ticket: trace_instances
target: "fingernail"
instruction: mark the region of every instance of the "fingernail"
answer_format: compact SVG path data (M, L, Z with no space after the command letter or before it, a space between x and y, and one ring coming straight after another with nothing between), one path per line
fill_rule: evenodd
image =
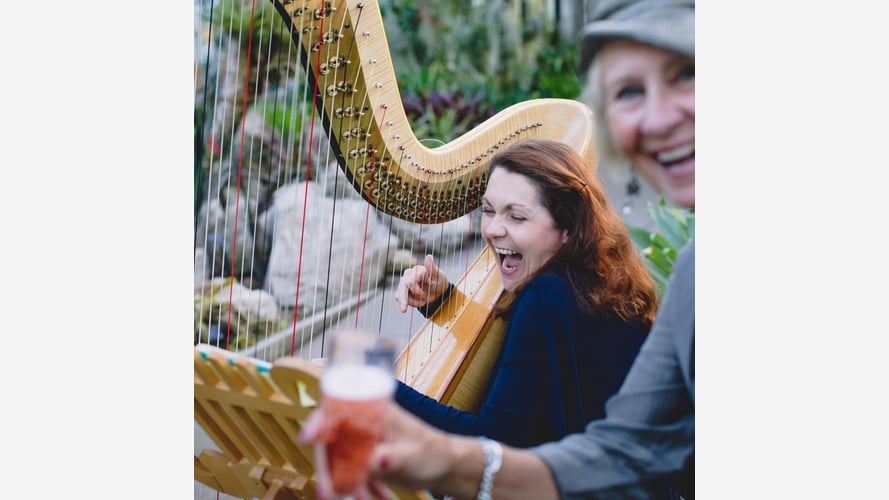
M381 470L388 470L389 466L389 463L387 457L383 457L382 456L378 462L378 468Z
M310 443L310 429L308 425L304 425L300 430L297 437L299 443L304 445Z
M320 420L318 410L314 410L308 417L303 424L298 435L299 444L307 444L313 441L318 432L318 428L320 424Z

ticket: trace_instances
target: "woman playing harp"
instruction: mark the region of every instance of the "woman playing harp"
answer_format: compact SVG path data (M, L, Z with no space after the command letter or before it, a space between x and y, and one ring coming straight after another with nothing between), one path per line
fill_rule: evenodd
M196 301L196 341L210 342L270 361L282 356L323 357L324 332L331 322L344 317L339 303L372 296L391 268L403 271L385 260L396 251L378 231L394 221L417 226L451 222L478 208L490 158L498 151L531 138L556 139L572 147L591 166L596 164L590 109L577 101L564 99L536 99L511 106L457 139L430 150L415 137L399 94L377 1L271 1L279 17L258 8L265 3L256 1L256 17L240 26L256 26L225 43L210 42L206 55L221 58L216 79L199 87L216 91L199 99L207 106L208 180L201 184L208 195L196 223L196 289L209 290ZM492 299L478 305L488 318L500 286L493 257L484 251L478 278L460 289L470 296L481 288ZM239 292L225 287L230 283L244 286L243 295L261 295L258 310L236 310ZM221 3L218 19L224 31L233 18L253 16L250 1L232 13ZM420 370L411 365L398 372L415 387L422 387ZM375 330L366 319L369 308L354 309L355 325ZM243 57L220 56L237 41ZM258 332L240 326L242 319L259 321ZM283 314L265 314L269 296ZM438 394L445 383L425 386L425 394ZM446 321L453 330L458 320L451 316L435 324L437 329ZM294 44L283 43L277 37L292 37Z
M605 401L619 388L653 321L657 303L653 283L618 214L608 202L603 187L574 150L558 141L528 140L504 150L491 158L489 179L482 201L481 231L488 248L495 253L504 293L495 309L507 319L507 333L490 373L479 412L462 411L432 399L400 382L395 399L402 406L440 429L467 435L484 435L518 447L535 445L581 431L585 423L604 415ZM412 305L426 314L436 310L453 288L430 254L424 264L404 271L395 296L403 313Z

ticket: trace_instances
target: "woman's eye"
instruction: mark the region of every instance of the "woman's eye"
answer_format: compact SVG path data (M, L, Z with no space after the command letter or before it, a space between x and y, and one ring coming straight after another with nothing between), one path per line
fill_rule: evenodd
M630 99L637 96L642 94L642 90L641 87L635 86L628 86L622 88L618 90L615 96L617 100L623 100Z
M487 214L490 215L494 213L494 210L491 208L486 207L482 207L481 211L483 214Z
M678 77L679 80L689 81L693 81L695 78L695 69L694 65L686 65L679 70Z
M527 219L523 216L514 214L510 216L511 219L517 221L523 221Z

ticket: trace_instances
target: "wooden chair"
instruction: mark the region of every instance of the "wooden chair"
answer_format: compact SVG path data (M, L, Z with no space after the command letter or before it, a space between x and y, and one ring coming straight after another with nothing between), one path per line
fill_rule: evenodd
M202 451L194 460L194 476L197 481L226 494L243 498L260 498L266 500L315 499L317 486L312 449L297 443L297 436L306 417L320 400L319 379L322 368L312 362L294 357L284 357L270 363L202 344L194 347L195 380L194 384L195 418L219 449ZM393 499L431 499L427 493L393 490Z

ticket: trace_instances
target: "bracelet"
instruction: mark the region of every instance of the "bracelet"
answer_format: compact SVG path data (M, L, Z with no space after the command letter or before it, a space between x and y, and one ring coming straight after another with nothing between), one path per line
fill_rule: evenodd
M477 500L491 500L491 493L494 477L501 467L503 450L500 443L485 437L478 437L482 449L484 460L484 468L477 498Z

